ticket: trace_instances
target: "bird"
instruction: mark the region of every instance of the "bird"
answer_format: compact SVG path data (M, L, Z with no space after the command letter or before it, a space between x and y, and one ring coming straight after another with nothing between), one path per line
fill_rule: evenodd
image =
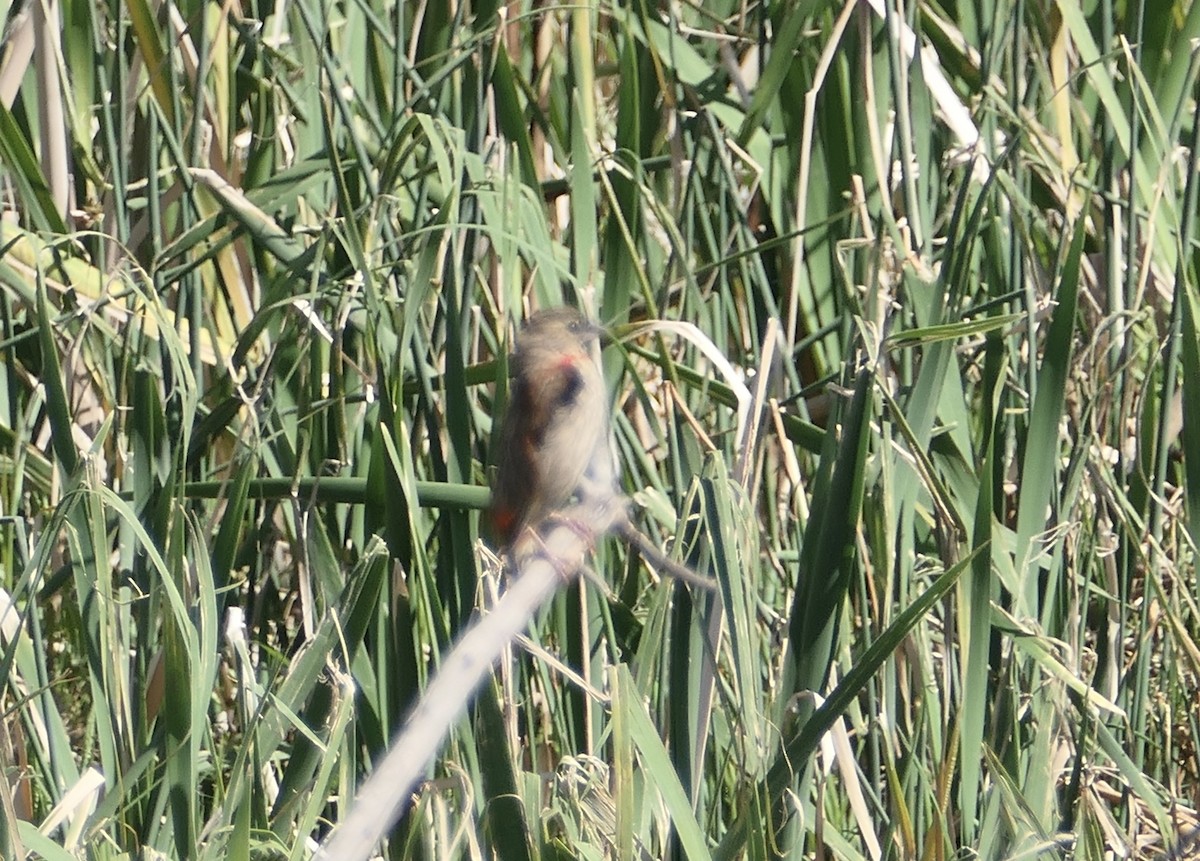
M576 497L592 492L612 493L614 479L609 436L610 421L607 390L591 349L603 331L576 309L563 307L533 313L519 332L511 362L512 378L509 401L493 457L496 469L489 516L494 538L505 548L511 547L527 527L536 526Z

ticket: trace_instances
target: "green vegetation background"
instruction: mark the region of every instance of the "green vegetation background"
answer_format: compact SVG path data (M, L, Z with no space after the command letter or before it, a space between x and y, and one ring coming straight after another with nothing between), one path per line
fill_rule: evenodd
M502 582L478 539L497 389L512 328L531 307L583 303L619 338L605 355L623 486L651 538L722 585L717 645L711 599L653 573L617 541L601 544L594 565L612 595L588 583L564 587L502 660L489 695L453 728L384 854L390 858L1096 858L1192 851L1200 799L1200 592L1194 566L1200 514L1196 80L1200 6L1191 2L733 2L179 2L63 0L12 10L0 83L0 149L7 209L0 234L0 848L3 858L306 858L337 819L457 634Z

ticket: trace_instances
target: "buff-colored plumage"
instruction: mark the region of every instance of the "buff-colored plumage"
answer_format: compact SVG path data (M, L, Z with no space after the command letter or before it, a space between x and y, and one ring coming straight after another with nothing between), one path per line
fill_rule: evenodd
M611 476L611 455L608 451L609 420L606 389L590 349L600 331L574 309L562 308L535 313L520 331L512 361L513 380L506 414L492 459L497 466L490 517L495 537L503 546L511 545L527 526L535 526L548 515L562 508L578 493L587 473L599 464L605 474Z

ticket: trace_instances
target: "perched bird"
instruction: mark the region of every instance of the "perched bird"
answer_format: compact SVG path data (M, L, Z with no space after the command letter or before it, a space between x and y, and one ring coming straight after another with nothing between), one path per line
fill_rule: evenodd
M612 492L613 471L609 440L609 415L606 389L590 349L601 331L575 309L559 308L534 314L519 333L512 361L512 383L509 402L493 460L497 467L490 516L495 539L504 547L510 546L527 526L534 526L569 502L574 495L585 495L591 487L597 492Z

